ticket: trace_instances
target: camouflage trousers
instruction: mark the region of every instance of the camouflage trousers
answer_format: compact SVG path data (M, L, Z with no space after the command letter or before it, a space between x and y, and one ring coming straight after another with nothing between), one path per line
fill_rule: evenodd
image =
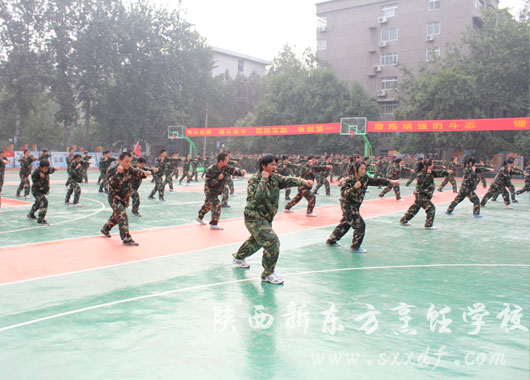
M105 178L105 174L104 173L100 171L100 172L97 182L98 185L101 184L101 183L104 179Z
M37 211L39 211L38 218L39 222L40 221L44 220L47 212L48 206L48 201L45 195L43 194L33 194L34 198L35 196L35 201L29 213L29 215L34 216Z
M411 176L406 183L406 186L409 186L414 180L417 176L415 172L411 174Z
M158 192L159 196L159 200L164 198L164 194L165 182L162 176L154 176L155 184L155 185L148 198L152 198Z
M233 256L235 259L244 259L254 254L261 248L263 248L262 265L264 269L261 275L262 279L274 272L279 255L280 242L278 237L272 228L272 224L263 218L258 220L245 217L245 226L251 235L241 246Z
M165 178L164 185L165 188L165 185L169 185L169 189L172 190L173 190L173 173L169 174L167 174Z
M132 212L135 213L139 213L140 201L140 197L138 191L138 190L133 188L131 194L132 208Z
M401 199L400 192L400 188L399 184L392 186L390 183L379 195L379 197L382 197L392 189L393 189L397 200Z
M290 196L291 190L290 188L286 188L285 191L285 198L286 200L290 200Z
M181 184L184 178L187 178L187 182L188 184L191 180L191 176L189 171L183 171L183 173L179 181L179 184Z
M19 174L21 182L20 183L18 187L16 192L16 196L20 196L22 189L24 189L24 196L28 196L30 191L30 185L29 176L24 174Z
M480 201L474 190L469 189L465 186L461 186L459 192L455 198L448 207L447 212L453 212L454 208L467 197L473 204L473 214L479 215L480 211Z
M509 192L511 196L511 200L514 201L515 199L516 191L515 193L515 188L513 184L510 184L512 185L508 187ZM500 192L496 192L492 197L492 200L496 201L498 197L501 193Z
M487 187L487 184L483 173L482 172L477 174L479 182L480 183L482 183L484 189L485 188Z
M221 203L219 200L218 195L205 193L206 198L204 203L200 210L199 209L198 217L202 220L207 213L211 211L212 215L210 223L212 225L217 225L219 221L220 217L221 209Z
M224 189L223 190L222 196L221 205L224 206L228 204L229 195L229 191L228 186L225 185Z
M442 191L445 186L448 182L450 182L452 186L453 192L457 192L457 185L455 180L454 175L447 175L441 184L438 189L438 191Z
M227 179L226 183L228 190L229 188L230 194L231 195L233 195L235 190L233 181L232 176L229 176Z
M519 195L525 192L530 192L530 177L525 177L525 186L521 189L519 190L514 194ZM1 183L0 185L0 193L1 191Z
M99 187L98 191L101 192L105 191L104 192L108 193L108 182L106 176L107 175L100 174L100 178L101 180L99 183ZM99 182L99 179L98 180Z
M314 191L313 190L313 194L317 194L318 190L324 185L326 193L326 195L330 195L330 184L327 178L328 177L320 177L318 180L317 185Z
M285 207L285 209L289 210L290 209L295 205L303 198L305 198L308 202L308 204L306 212L308 214L312 213L316 203L316 198L314 194L312 193L311 188L306 187L304 186L305 187L300 187L297 194Z
M198 181L198 173L197 169L193 169L195 170L192 170L189 181L193 180L195 177L195 181Z
M69 203L72 192L74 195L73 203L75 204L79 203L79 201L81 193L81 188L79 184L75 181L74 180L70 180L70 186L67 191L65 199L65 203Z
M337 227L332 232L327 241L328 244L333 244L340 240L352 227L353 231L353 238L351 248L356 249L360 248L365 235L365 223L360 214L359 209L361 205L360 203L348 204L341 203L341 207L343 215Z
M480 203L482 205L480 206L485 206L489 199L494 196L500 194L498 193L502 194L505 206L510 204L510 199L509 194L505 187L501 185L502 186L498 186L494 184L492 184L485 195L483 197Z
M430 198L416 194L415 193L416 200L409 208L402 218L400 219L400 223L406 223L412 219L418 212L422 208L424 209L426 214L425 227L432 227L435 215L435 207Z
M103 227L103 231L110 233L113 227L117 224L119 225L120 235L122 241L127 242L133 239L129 233L128 218L126 211L128 204L124 203L117 199L109 197L109 204L114 212L109 219Z

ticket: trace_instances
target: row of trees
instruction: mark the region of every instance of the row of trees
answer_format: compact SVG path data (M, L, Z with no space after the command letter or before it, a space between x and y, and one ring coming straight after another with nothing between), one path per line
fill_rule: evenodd
M299 59L287 45L274 60L272 69L262 78L255 76L230 78L228 74L211 78L212 53L205 41L182 16L180 10L171 11L153 6L141 0L132 3L116 0L4 0L0 5L0 146L16 135L20 142L58 148L74 143L90 148L96 145L130 146L137 140L165 145L168 125L203 126L207 112L209 126L231 126L274 125L336 122L343 116L365 116L370 120L379 120L380 109L359 84L348 84L338 79L308 51ZM488 12L479 33L471 31L463 38L462 46L455 46L444 60L425 66L418 75L405 70L405 80L397 87L402 105L395 116L399 119L438 119L524 116L529 114L528 16L527 12L517 21L508 12ZM401 134L393 137L394 148L406 153L477 149L482 155L504 150L515 150L529 154L530 134L521 132ZM246 152L341 152L362 151L362 140L326 135L259 138L225 139L230 149ZM376 148L383 135L374 134L369 137ZM209 141L208 152L216 141ZM202 148L202 138L195 142Z

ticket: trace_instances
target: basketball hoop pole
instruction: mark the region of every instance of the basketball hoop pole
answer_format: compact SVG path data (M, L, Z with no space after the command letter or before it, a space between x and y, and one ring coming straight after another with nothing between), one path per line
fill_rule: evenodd
M203 160L206 155L206 142L207 140L206 133L204 134L203 145L203 154L202 159L203 157ZM207 129L208 125L208 103L206 106L205 124L204 126L205 130Z

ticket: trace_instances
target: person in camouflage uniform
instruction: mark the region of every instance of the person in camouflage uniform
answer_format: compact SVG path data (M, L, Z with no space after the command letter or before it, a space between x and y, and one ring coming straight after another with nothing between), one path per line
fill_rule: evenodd
M525 192L530 192L530 165L527 165L524 172L524 176L525 182L524 187L517 191L515 195L519 195ZM0 185L0 192L1 190L1 183Z
M73 162L74 156L75 151L74 148L69 148L68 150L69 154L67 155L65 159L67 171L67 173L69 169L72 162ZM69 175L65 184L65 187L68 187L70 184L70 177Z
M435 215L435 207L431 200L435 189L434 178L442 177L453 174L451 171L441 170L434 170L434 163L431 159L425 161L423 160L419 161L416 167L417 184L414 193L415 197L415 201L400 220L400 224L404 226L410 226L409 222L418 212L422 207L425 211L426 215L426 219L424 227L427 229L435 230L437 227L433 227L433 223Z
M313 184L313 180L305 180L301 178L286 177L276 173L277 163L274 155L268 154L261 157L258 172L249 178L247 189L247 201L244 213L245 225L251 236L241 245L237 252L233 254L233 263L242 268L247 268L251 266L244 260L263 248L262 266L263 270L261 277L261 281L275 284L282 284L283 280L276 274L275 270L279 255L280 242L278 237L272 228L272 223L278 209L280 189L297 186L311 188Z
M187 178L187 184L189 184L190 180L189 182L188 178L190 174L191 158L190 154L187 154L183 162L183 170L182 175L179 181L179 185L181 185L184 178Z
M2 190L4 182L5 168L9 161L6 157L5 159L5 153L4 151L0 151L0 209L1 207L1 202Z
M330 156L327 156L324 162L322 162L321 166L327 166L326 170L323 171L319 173L317 181L317 185L312 193L317 196L319 188L323 186L324 184L326 195L326 196L330 196L331 195L330 190L330 184L328 180L328 177L332 174L333 168L332 161ZM331 166L331 169L328 167Z
M206 173L206 168L207 168L214 164L213 160L210 158L208 154L206 154L203 161L204 165L203 166L204 169L201 175L201 178L204 178Z
M476 161L474 157L471 156L464 159L464 176L459 192L455 198L451 203L445 213L448 215L452 215L453 211L457 205L467 197L473 204L473 216L481 219L480 210L480 202L478 197L475 192L475 190L478 184L478 172L490 171L491 169L475 166Z
M82 156L79 154L75 154L74 159L70 166L68 170L70 186L67 191L64 203L66 205L70 205L70 198L73 192L74 195L73 204L74 207L83 207L79 202L81 192L81 188L79 184L82 182L82 173L83 169Z
M24 149L24 155L20 160L19 158L20 168L19 174L21 181L16 192L16 196L20 197L21 190L24 189L24 197L29 198L30 189L30 185L29 176L31 175L32 163L38 159L31 155L28 149Z
M50 160L52 156L48 151L49 150L43 149L45 150L42 150L38 158L39 163L42 159Z
M420 164L423 168L424 158L420 156L414 166L413 171L410 177L406 183L406 187L408 187L414 180L417 177L418 169L420 166Z
M524 172L518 168L512 167L512 169L510 173L510 185L508 188L508 190L510 194L512 203L518 203L518 201L515 196L516 196L515 187L511 181L512 180L514 175L519 175L524 176ZM498 197L500 194L500 192L497 192L492 196L491 201L496 201Z
M334 230L326 241L326 244L330 246L339 246L338 241L347 233L350 228L354 229L351 249L357 253L364 253L368 251L360 247L365 235L365 223L361 215L359 210L362 204L368 186L396 186L399 182L383 178L371 178L366 175L367 166L364 161L358 160L353 167L354 175L347 177L341 184L341 192L340 202L343 215L339 224Z
M192 171L191 173L189 182L195 178L195 182L198 182L198 167L202 165L202 161L201 154L199 153L197 153L196 157L192 160L192 164L191 165Z
M478 173L479 184L481 182L483 186L484 190L485 189L487 188L487 185L483 171L482 172ZM484 160L480 160L479 162L479 166L485 167L489 167L485 164Z
M285 205L284 212L291 213L291 208L299 202L304 197L308 202L308 204L306 212L306 216L310 217L314 217L316 216L313 212L316 202L316 196L312 193L311 188L306 185L299 187L297 195L288 203ZM324 171L328 169L332 169L332 165L324 166L314 166L314 156L309 156L307 162L301 169L301 179L310 180L313 184L315 180L315 173Z
M174 152L170 155L169 161L166 167L165 179L164 184L164 189L166 184L169 185L169 191L172 192L174 191L173 184L173 176L176 174L178 178L178 165L181 160L180 161L179 154Z
M132 201L132 216L139 217L143 216L139 213L140 201L140 197L138 191L144 177L140 176L135 176L132 180L131 195L130 197ZM156 168L153 169L145 167L146 159L140 156L136 161L132 168L145 171L149 171L151 173L155 173L159 170Z
M88 175L87 173L90 166L90 161L92 158L93 157L89 155L87 151L85 151L82 160L82 182L88 183Z
M107 189L107 172L110 167L111 167L112 163L112 162L116 161L116 157L111 157L109 151L105 151L103 154L103 158L99 163L99 168L100 174L98 180L99 188L98 192L108 192Z
M279 174L285 177L290 176L292 172L291 169L290 159L288 155L283 155L276 171ZM285 200L290 200L290 194L291 190L289 186L288 188L285 189Z
M39 167L34 170L32 174L32 185L31 192L35 199L35 201L27 217L33 219L37 219L37 223L41 225L46 225L49 223L45 220L46 212L47 214L48 202L46 196L49 192L50 188L49 175L55 173L55 168L50 167L50 162L46 159L40 160ZM35 214L39 210L38 219Z
M402 170L410 170L403 167L403 162L401 158L395 158L388 168L387 176L389 180L393 180L394 185L389 184L379 195L380 198L383 198L385 194L393 188L394 192L395 192L396 200L402 201L400 193L399 180L400 179Z
M159 201L165 202L164 195L164 190L165 186L164 175L168 170L168 166L170 163L167 157L167 150L160 150L160 156L155 159L155 163L154 167L159 170L155 173L153 173L153 177L155 181L155 185L148 198L150 200L154 200L154 196L158 191L159 197Z
M203 225L207 224L203 220L204 216L210 211L212 212L212 217L210 223L210 229L215 230L223 230L223 228L218 226L218 224L221 212L221 205L218 197L222 194L225 188L227 179L230 175L244 176L247 172L229 164L229 154L222 152L217 156L217 164L212 165L207 169L204 191L206 199L198 214L196 221Z
M458 164L458 157L453 157L453 158L450 164L448 173L451 172L455 174L448 174L447 176L441 184L438 189L439 192L442 192L445 185L449 182L451 183L453 191L453 193L458 193L457 184L455 179L455 175L458 168L462 166Z
M118 165L110 169L107 176L109 188L109 195L108 200L113 212L111 216L100 231L105 237L111 238L110 232L115 225L118 224L123 245L130 246L139 246L132 238L129 232L128 217L126 212L132 191L134 179L141 178L145 178L151 174L151 172L136 168L131 168L132 158L131 152L122 152L119 157Z
M228 175L226 179L226 185L224 188L222 195L221 203L221 207L225 208L229 208L231 206L228 203L229 195L233 195L235 190L233 180L231 175ZM229 159L228 164L231 166L237 166L239 162L237 160L233 160L232 157L232 153L228 152L226 152L228 156Z
M505 204L505 208L510 208L510 197L508 192L505 188L510 188L512 185L511 180L511 176L513 173L518 174L517 172L523 173L519 170L514 168L514 160L510 157L504 164L495 177L487 192L483 197L480 203L483 208L489 199L496 194L501 193Z

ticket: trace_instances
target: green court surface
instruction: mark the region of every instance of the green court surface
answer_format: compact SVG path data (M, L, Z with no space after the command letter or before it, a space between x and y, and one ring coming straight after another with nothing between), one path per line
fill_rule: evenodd
M502 200L488 203L481 220L471 217L471 203L465 199L450 217L444 214L447 203L437 205L436 232L423 229L424 213L420 211L409 228L398 225L402 212L366 218L367 231L363 246L369 253L361 255L350 253L351 231L341 240L342 247L329 247L324 244L334 225L287 233L277 230L282 244L276 272L286 280L283 286L260 283L261 251L250 258L251 269L235 268L230 259L240 244L218 245L212 239L211 248L74 273L24 281L0 285L0 375L2 379L418 379L452 379L461 378L525 380L529 378L530 252L530 198L525 192L511 210L504 210ZM31 205L4 208L1 216L0 247L6 247L99 235L99 230L111 213L105 195L97 192L96 183L82 184L81 209L64 206L64 184L52 184L47 227L39 227L25 217ZM143 181L141 218L129 217L133 238L135 230L192 224L203 201L202 182L184 186L175 185L176 193L166 192L166 203L146 200L153 184ZM235 179L236 195L230 199L231 208L222 208L222 220L241 218L244 206L246 180ZM317 196L317 207L338 204L338 186L332 186L332 197ZM14 198L15 186L6 184L3 197ZM176 247L190 237L174 234L172 243ZM372 187L365 200L377 199L378 189ZM393 193L388 193L380 206L394 202ZM413 187L401 186L403 195L411 195ZM65 172L58 172L52 180L65 180ZM307 201L303 200L293 209L304 210ZM97 172L89 172L89 179L95 180Z

